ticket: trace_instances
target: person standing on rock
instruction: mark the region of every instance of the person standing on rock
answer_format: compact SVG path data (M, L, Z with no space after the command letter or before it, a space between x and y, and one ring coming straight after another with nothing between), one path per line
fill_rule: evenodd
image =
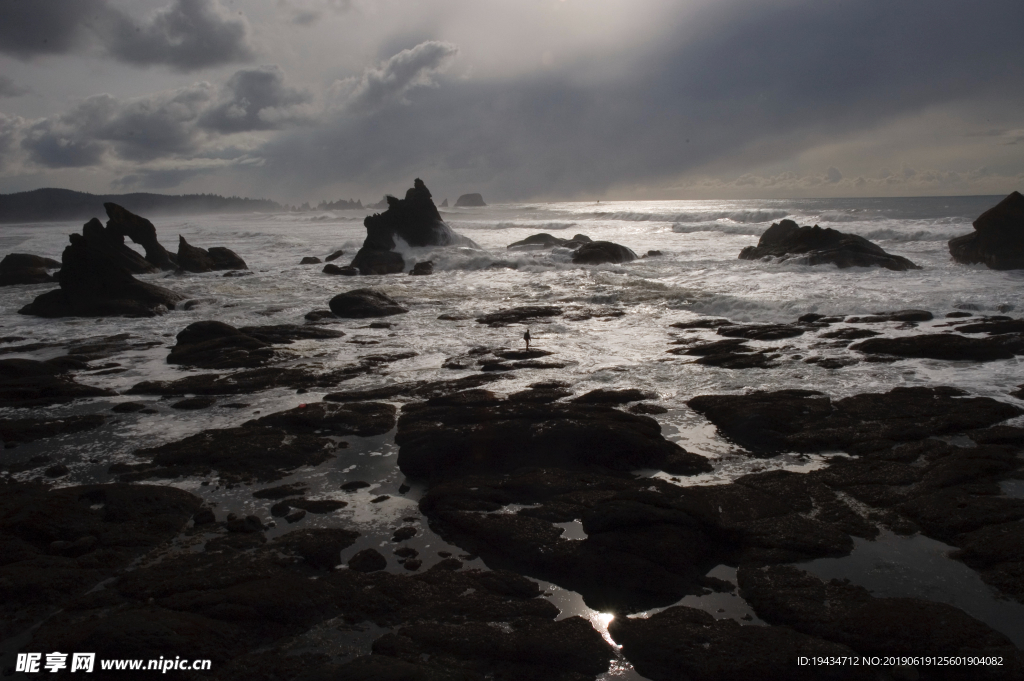
M529 329L526 329L528 330L524 333L523 338L526 343L526 349L529 350L530 343L531 339L531 337Z

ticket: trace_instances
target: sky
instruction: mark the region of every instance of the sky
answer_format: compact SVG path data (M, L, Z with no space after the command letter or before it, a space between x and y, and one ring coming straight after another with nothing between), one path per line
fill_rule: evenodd
M385 193L400 194L420 176L438 200L479 191L488 202L535 201L896 196L1004 194L1024 187L1024 2L1005 0L361 0L0 0L0 194L53 186L91 192L221 193L296 203L355 198L374 203Z

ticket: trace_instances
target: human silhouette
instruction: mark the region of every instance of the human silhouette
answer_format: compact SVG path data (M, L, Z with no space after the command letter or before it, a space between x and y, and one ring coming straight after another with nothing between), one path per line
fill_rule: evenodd
M525 340L526 344L526 349L529 350L530 343L531 339L531 337L529 329L526 329L528 330L524 333L523 338Z

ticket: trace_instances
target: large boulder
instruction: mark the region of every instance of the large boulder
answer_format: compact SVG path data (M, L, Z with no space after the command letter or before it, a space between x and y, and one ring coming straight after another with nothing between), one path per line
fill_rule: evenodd
M154 225L148 220L132 213L126 209L114 203L108 202L103 205L109 218L107 225L107 229L122 236L126 236L145 249L145 260L154 266L162 270L171 270L175 268L174 259L158 241Z
M574 252L572 259L573 264L582 264L593 265L610 263L614 264L628 262L636 259L636 255L630 248L606 241L597 241L584 244Z
M508 245L506 249L519 250L532 250L552 248L556 246L575 249L592 242L591 238L585 235L579 234L574 235L571 239L563 239L547 233L539 233Z
M455 207L482 207L487 205L484 201L480 193L470 193L459 196L455 204Z
M289 344L295 340L336 338L344 336L343 332L312 326L286 325L244 327L236 328L214 319L192 323L176 335L177 342L166 359L168 363L212 369L239 368L253 368L261 366L274 358L273 344Z
M368 233L362 247L351 264L365 274L399 272L403 269L390 269L386 272L375 271L381 268L387 269L388 265L376 263L391 263L390 268L397 267L398 260L380 254L392 251L396 248L396 237L413 247L434 246L463 246L478 247L471 240L456 233L442 220L429 191L421 179L417 178L413 187L408 190L404 199L399 199L390 195L386 196L387 210L383 213L377 213L365 218L364 225Z
M179 235L179 247L177 257L178 268L189 272L198 273L220 270L244 270L248 269L243 259L231 250L223 247L211 247L209 250L189 245L183 236Z
M356 269L361 275L382 275L403 272L405 267L404 258L397 252L389 250L368 249L364 247L359 250L348 268L340 268L336 267L328 273L346 274L342 270ZM326 266L324 272L328 271Z
M55 269L60 267L60 263L52 259L28 254L15 254L6 255L0 263L0 286L47 283L53 283L57 280L46 271L49 269Z
M840 232L830 228L823 229L816 225L800 227L793 220L783 220L779 223L774 223L761 237L757 246L745 247L739 255L740 259L754 260L774 256L783 260L798 257L810 265L833 264L840 268L878 266L897 271L920 268L908 259L890 254L875 244L860 236Z
M406 308L401 307L396 301L380 291L366 288L349 291L335 296L329 303L332 312L337 316L343 318L365 318L389 316L409 312Z
M33 302L20 309L18 313L46 317L85 316L124 316L135 317L152 316L175 307L185 296L156 285L136 280L132 275L141 261L142 272L156 269L135 252L123 244L123 238L104 229L98 220L94 219L85 225L82 234L70 234L70 245L66 247L62 255L62 268L58 275L60 288L38 296Z
M1010 269L1024 269L1024 196L1015 190L998 204L983 213L973 224L975 232L951 239L947 244L954 261L966 264L982 263L993 269L1005 270Z

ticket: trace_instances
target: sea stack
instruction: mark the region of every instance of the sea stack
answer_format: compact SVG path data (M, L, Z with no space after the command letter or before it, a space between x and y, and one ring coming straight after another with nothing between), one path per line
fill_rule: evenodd
M1024 197L1020 192L1014 191L995 206L986 211L973 222L975 232L954 238L948 242L949 251L956 262L967 264L983 263L990 268L999 270L1024 269Z
M796 222L787 219L771 225L760 238L758 245L744 248L739 255L740 259L752 260L775 256L782 261L798 257L809 265L834 264L839 268L879 266L898 271L921 268L906 258L890 254L877 245L858 235L848 234L829 228L823 229L817 225L799 227Z
M455 207L482 207L487 205L484 201L480 193L468 193L460 196L455 203Z

